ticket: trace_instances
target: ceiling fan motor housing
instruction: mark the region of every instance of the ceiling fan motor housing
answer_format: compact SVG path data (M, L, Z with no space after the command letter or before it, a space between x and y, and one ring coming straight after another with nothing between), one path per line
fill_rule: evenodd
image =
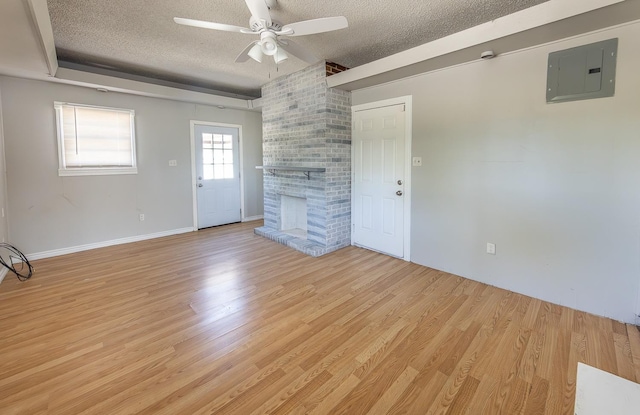
M265 27L265 22L257 19L253 16L250 16L250 24L249 26L252 31L256 32L260 32L263 30L281 31L283 26L282 24L276 21L272 20L272 24L268 27Z

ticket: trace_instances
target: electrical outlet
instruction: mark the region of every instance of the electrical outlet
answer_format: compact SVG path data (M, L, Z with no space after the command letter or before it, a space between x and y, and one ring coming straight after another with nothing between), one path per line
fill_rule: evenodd
M142 212L140 215L139 213L139 221L143 221L145 220L145 216Z
M412 160L412 165L415 166L422 166L422 158L420 157L413 157Z
M169 160L169 166L173 167L177 166L177 160Z
M489 254L495 255L496 253L496 245L492 243L487 243L486 252Z

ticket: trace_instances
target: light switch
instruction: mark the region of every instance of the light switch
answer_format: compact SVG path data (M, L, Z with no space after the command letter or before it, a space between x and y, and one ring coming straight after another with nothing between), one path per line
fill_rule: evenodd
M412 165L415 166L422 166L422 158L420 157L413 157L412 160Z

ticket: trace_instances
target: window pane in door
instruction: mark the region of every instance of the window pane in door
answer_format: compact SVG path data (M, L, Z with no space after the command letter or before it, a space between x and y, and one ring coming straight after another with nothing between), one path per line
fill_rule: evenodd
M218 151L220 150L204 149L203 150L203 163L206 164L213 164L214 162L214 151Z
M213 159L212 163L217 164L221 164L224 162L223 155L223 150L217 149L215 149L213 155Z
M221 134L214 134L213 136L213 140L214 148L222 148L223 144L223 135Z
M213 165L204 165L203 168L203 179L205 180L209 180L214 178L214 170Z
M213 135L209 133L203 133L202 136L203 144L203 148L212 148L213 146Z
M226 150L225 148L224 153L224 163L227 164L233 164L233 154L232 150Z
M223 137L225 148L232 148L232 135L227 135L226 133Z

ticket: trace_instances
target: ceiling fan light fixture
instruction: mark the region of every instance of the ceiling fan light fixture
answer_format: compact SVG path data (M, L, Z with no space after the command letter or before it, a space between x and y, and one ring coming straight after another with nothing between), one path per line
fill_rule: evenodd
M286 52L280 47L278 47L276 52L274 56L275 63L278 64L283 61L289 58Z
M270 56L272 56L276 54L278 50L277 44L275 40L276 39L274 39L270 37L265 37L261 42L261 49L263 54Z
M258 43L252 47L248 53L249 57L258 62L258 63L262 63L263 55L262 49L260 44Z

